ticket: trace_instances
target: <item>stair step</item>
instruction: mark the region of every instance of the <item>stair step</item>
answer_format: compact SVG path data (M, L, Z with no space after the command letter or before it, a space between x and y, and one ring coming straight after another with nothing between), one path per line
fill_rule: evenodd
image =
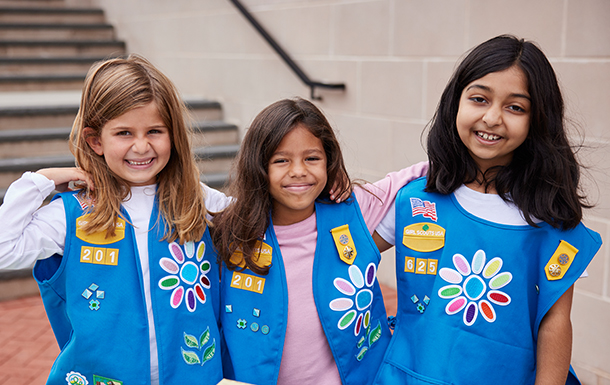
M10 58L0 57L0 74L25 75L31 76L32 75L49 74L53 75L60 74L87 73L91 65L106 58L101 55L96 57L57 57L53 58L39 57Z
M43 38L50 40L109 40L114 38L114 29L112 25L106 24L42 24L30 23L26 24L0 23L0 39L7 40L15 40L24 41Z
M29 40L14 40L0 39L0 56L12 58L17 57L61 57L81 55L86 56L101 56L103 57L111 55L116 56L125 53L126 47L125 42L112 39L100 40L75 40L71 39L63 40L43 40L39 39Z
M73 74L47 74L41 75L37 74L31 75L12 74L6 75L0 75L0 92L31 90L29 91L46 90L81 90L87 73Z
M0 5L0 23L40 23L42 22L49 23L53 22L58 23L104 23L104 13L102 9L88 8L72 8L41 6L16 7L12 6Z

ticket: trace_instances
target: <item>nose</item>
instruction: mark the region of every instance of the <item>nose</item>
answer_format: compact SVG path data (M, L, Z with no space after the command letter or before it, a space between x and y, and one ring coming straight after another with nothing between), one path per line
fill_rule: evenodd
M302 162L294 162L291 167L290 170L290 176L293 177L302 177L306 175L307 174L307 170L305 164Z
M135 137L132 145L132 149L135 153L142 154L146 153L149 149L150 148L150 144L147 138L145 137Z
M489 127L493 127L501 124L502 120L502 114L501 107L492 105L485 113L482 120Z

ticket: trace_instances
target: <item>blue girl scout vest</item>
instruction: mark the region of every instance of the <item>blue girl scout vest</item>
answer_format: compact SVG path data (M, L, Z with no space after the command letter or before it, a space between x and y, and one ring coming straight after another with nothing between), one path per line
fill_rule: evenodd
M376 381L383 384L533 384L535 379L536 343L540 322L549 309L581 275L601 245L601 237L581 224L572 230L560 231L543 222L538 227L501 225L478 218L465 211L453 196L424 192L425 182L424 178L411 183L399 191L396 202L396 269L398 289L398 309L397 322L391 343ZM566 383L579 383L572 372Z
M315 210L317 221L317 242L313 265L313 293L319 319L321 323L337 366L343 384L368 384L372 382L381 362L390 338L383 298L376 277L377 266L380 260L380 256L363 219L355 197L342 204L316 203ZM258 275L247 269L232 271L223 266L221 286L221 318L229 356L223 357L226 377L250 383L263 384L276 384L279 372L287 324L288 296L283 259L271 224L259 245L261 252L258 263L271 266L267 275Z
M142 275L133 228L128 222L119 218L116 225L115 236L106 237L106 232L87 234L80 227L87 221L86 204L74 193L58 194L63 199L66 215L67 233L63 257L56 255L36 263L34 270L46 311L61 351L52 368L47 384L60 385L119 385L150 384L150 360L149 327L145 302ZM217 384L222 378L222 368L218 319L219 293L219 274L215 254L207 228L201 241L181 244L163 241L163 219L158 220L158 210L156 202L150 220L151 229L148 238L151 295L157 343L160 384L198 383L203 384Z

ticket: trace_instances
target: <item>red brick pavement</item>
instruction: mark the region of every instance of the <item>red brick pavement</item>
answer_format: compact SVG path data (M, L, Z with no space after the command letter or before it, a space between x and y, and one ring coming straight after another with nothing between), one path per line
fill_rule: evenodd
M45 384L48 375L54 360L58 354L59 350L49 323L40 296L34 296L13 300L0 302L0 383L15 385L32 385ZM390 288L382 286L382 290L387 310L389 315L396 315L396 292Z
M20 385L30 385L45 384L53 362L59 351L58 347L51 329L40 296L33 296L10 301L0 302L0 383Z

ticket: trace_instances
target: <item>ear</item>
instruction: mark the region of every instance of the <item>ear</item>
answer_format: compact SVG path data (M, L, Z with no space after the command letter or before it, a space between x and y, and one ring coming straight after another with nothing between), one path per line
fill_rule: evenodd
M90 147L97 155L102 156L103 154L103 149L99 136L96 135L95 130L89 127L85 127L83 131L83 134L87 143Z

